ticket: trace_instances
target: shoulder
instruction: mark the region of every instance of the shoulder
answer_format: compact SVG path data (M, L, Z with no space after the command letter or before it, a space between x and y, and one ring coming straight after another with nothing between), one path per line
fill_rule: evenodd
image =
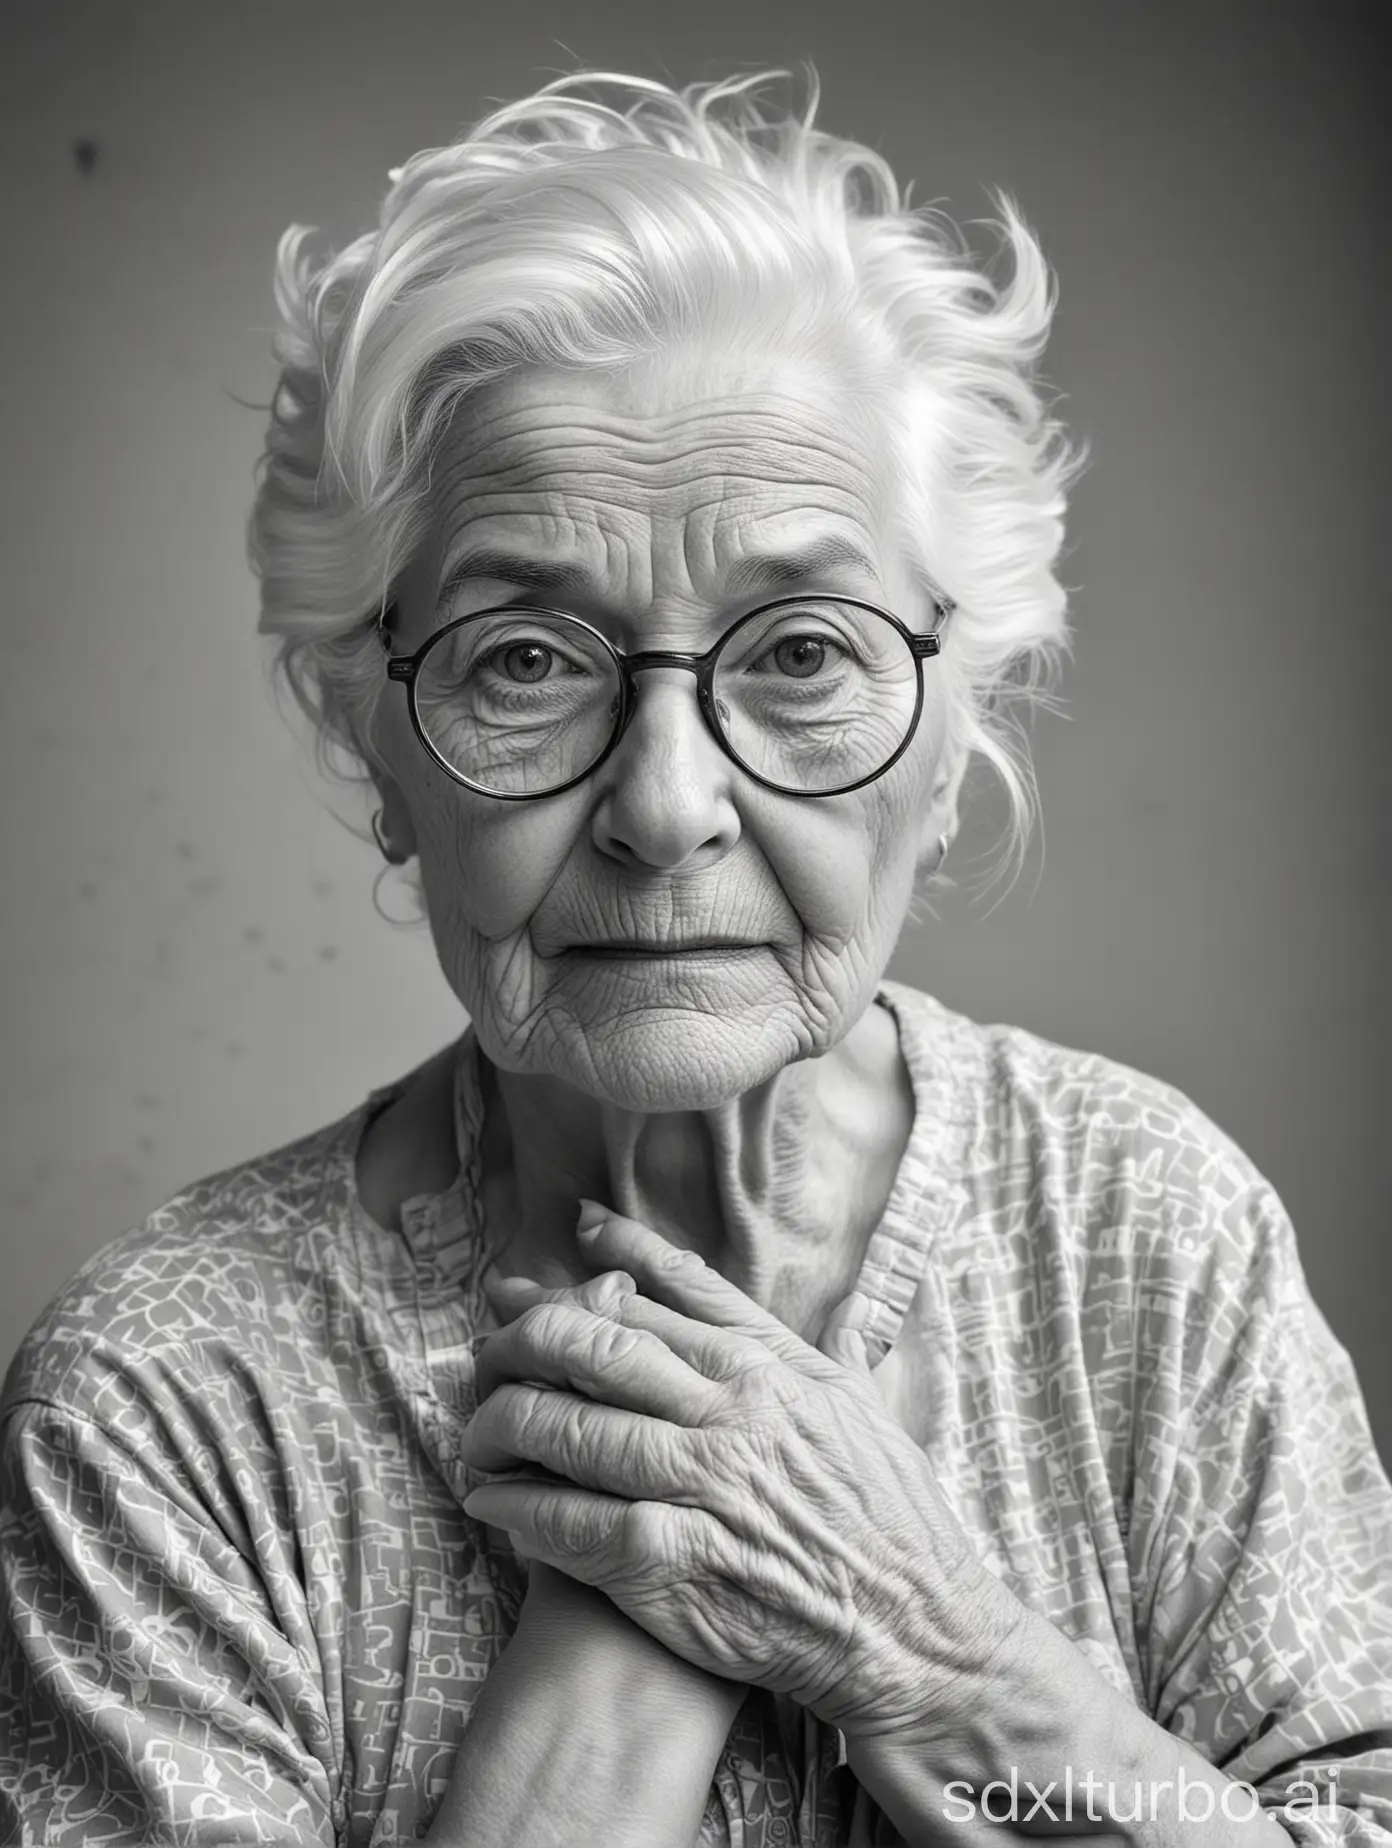
M1103 1054L1058 1043L1022 1027L1001 1023L981 1023L953 1010L926 993L898 984L884 983L897 1015L910 1026L908 1056L935 1065L959 1094L959 1107L1009 1141L1023 1136L1037 1146L1063 1151L1106 1148L1240 1168L1245 1181L1261 1183L1262 1177L1234 1141L1176 1086Z
M936 1242L937 1270L964 1334L998 1369L1002 1351L1015 1351L1045 1371L1065 1365L1088 1386L1097 1417L1122 1441L1133 1428L1172 1433L1189 1427L1191 1408L1222 1388L1231 1406L1253 1407L1294 1390L1341 1408L1358 1403L1351 1367L1309 1294L1294 1228L1273 1185L1232 1138L1177 1087L1109 1057L1059 1044L1016 1026L977 1023L926 996L895 990L923 1060L937 1065L945 1108L958 1111L957 1157Z
M147 1390L188 1391L202 1372L239 1363L249 1352L269 1361L304 1350L322 1316L323 1276L369 1233L370 1224L357 1208L351 1170L356 1142L375 1102L396 1089L389 1085L329 1125L191 1183L88 1258L41 1312L16 1353L5 1378L0 1415L30 1400L94 1416L101 1398Z
M976 1022L916 990L885 985L921 1061L930 1066L960 1124L964 1231L979 1240L993 1225L1008 1235L1027 1231L1034 1248L1048 1242L1078 1263L1106 1259L1202 1272L1211 1280L1248 1274L1264 1253L1290 1238L1284 1211L1271 1183L1234 1140L1180 1088L1105 1055L1061 1044L1014 1025Z

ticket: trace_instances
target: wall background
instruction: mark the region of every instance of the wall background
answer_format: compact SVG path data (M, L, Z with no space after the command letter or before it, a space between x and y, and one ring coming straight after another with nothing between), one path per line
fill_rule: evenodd
M853 7L707 0L697 9L608 0L591 14L556 0L497 10L424 1L209 5L12 1L0 30L0 290L3 864L0 1146L0 1363L76 1263L192 1177L325 1122L454 1034L461 1021L423 935L389 931L368 902L376 859L334 820L304 756L268 703L242 535L261 420L236 402L269 397L270 268L276 235L292 219L322 225L341 243L372 220L389 165L575 62L689 79L813 56L824 78L823 125L870 141L960 220L987 216L986 184L1014 191L1058 270L1063 302L1048 371L1096 453L1077 498L1069 562L1079 644L1068 712L1035 730L1048 853L996 908L955 895L904 940L893 971L964 1009L1107 1053L1177 1083L1246 1148L1290 1205L1317 1300L1356 1359L1385 1456L1392 1457L1381 1059L1388 1021L1387 645L1385 274L1372 7L1117 0L861 0ZM953 854L959 873L988 848L1000 812L988 801Z

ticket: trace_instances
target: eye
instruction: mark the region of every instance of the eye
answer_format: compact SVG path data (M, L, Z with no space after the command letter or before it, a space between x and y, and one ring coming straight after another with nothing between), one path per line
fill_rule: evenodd
M487 664L508 679L518 684L534 684L546 680L555 666L559 664L556 652L541 642L530 640L520 640L493 651L487 658Z
M823 638L812 635L796 635L780 640L771 651L772 658L779 672L793 678L809 678L815 676L825 664L829 643Z
M823 631L794 631L767 640L761 650L748 661L746 672L778 679L809 681L824 675L825 671L843 668L852 658L852 652L844 642Z

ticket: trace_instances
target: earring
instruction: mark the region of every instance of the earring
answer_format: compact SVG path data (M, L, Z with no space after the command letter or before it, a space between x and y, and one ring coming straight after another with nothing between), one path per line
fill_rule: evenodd
M398 871L398 866L391 863L384 863L378 870L371 887L371 900L374 909L382 920L393 927L401 927L418 924L422 921L422 914L419 907L409 916L394 916L384 909L380 901L380 893L384 879Z
M419 907L409 916L394 916L384 909L380 901L380 893L384 880L404 866L410 856L395 848L384 833L384 811L380 808L371 815L372 833L385 862L378 870L371 887L371 898L374 909L384 922L397 927L419 923L422 919ZM412 890L412 896L419 900L419 892ZM410 890L409 881L402 881Z
M384 811L380 808L371 816L371 828L378 847L389 866L399 866L405 863L408 856L397 851L384 836L383 829Z

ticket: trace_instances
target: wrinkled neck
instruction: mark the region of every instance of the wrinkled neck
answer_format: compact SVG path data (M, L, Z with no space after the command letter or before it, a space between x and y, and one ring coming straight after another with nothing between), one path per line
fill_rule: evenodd
M912 1094L891 1014L873 1006L844 1042L819 1058L788 1065L764 1085L709 1110L645 1113L608 1106L556 1080L503 1072L482 1062L486 1111L484 1146L485 1196L489 1222L503 1237L497 1267L552 1283L588 1275L574 1238L578 1200L585 1196L649 1226L679 1246L696 1250L749 1295L800 1328L813 1326L853 1286L870 1232L883 1212L912 1124Z

